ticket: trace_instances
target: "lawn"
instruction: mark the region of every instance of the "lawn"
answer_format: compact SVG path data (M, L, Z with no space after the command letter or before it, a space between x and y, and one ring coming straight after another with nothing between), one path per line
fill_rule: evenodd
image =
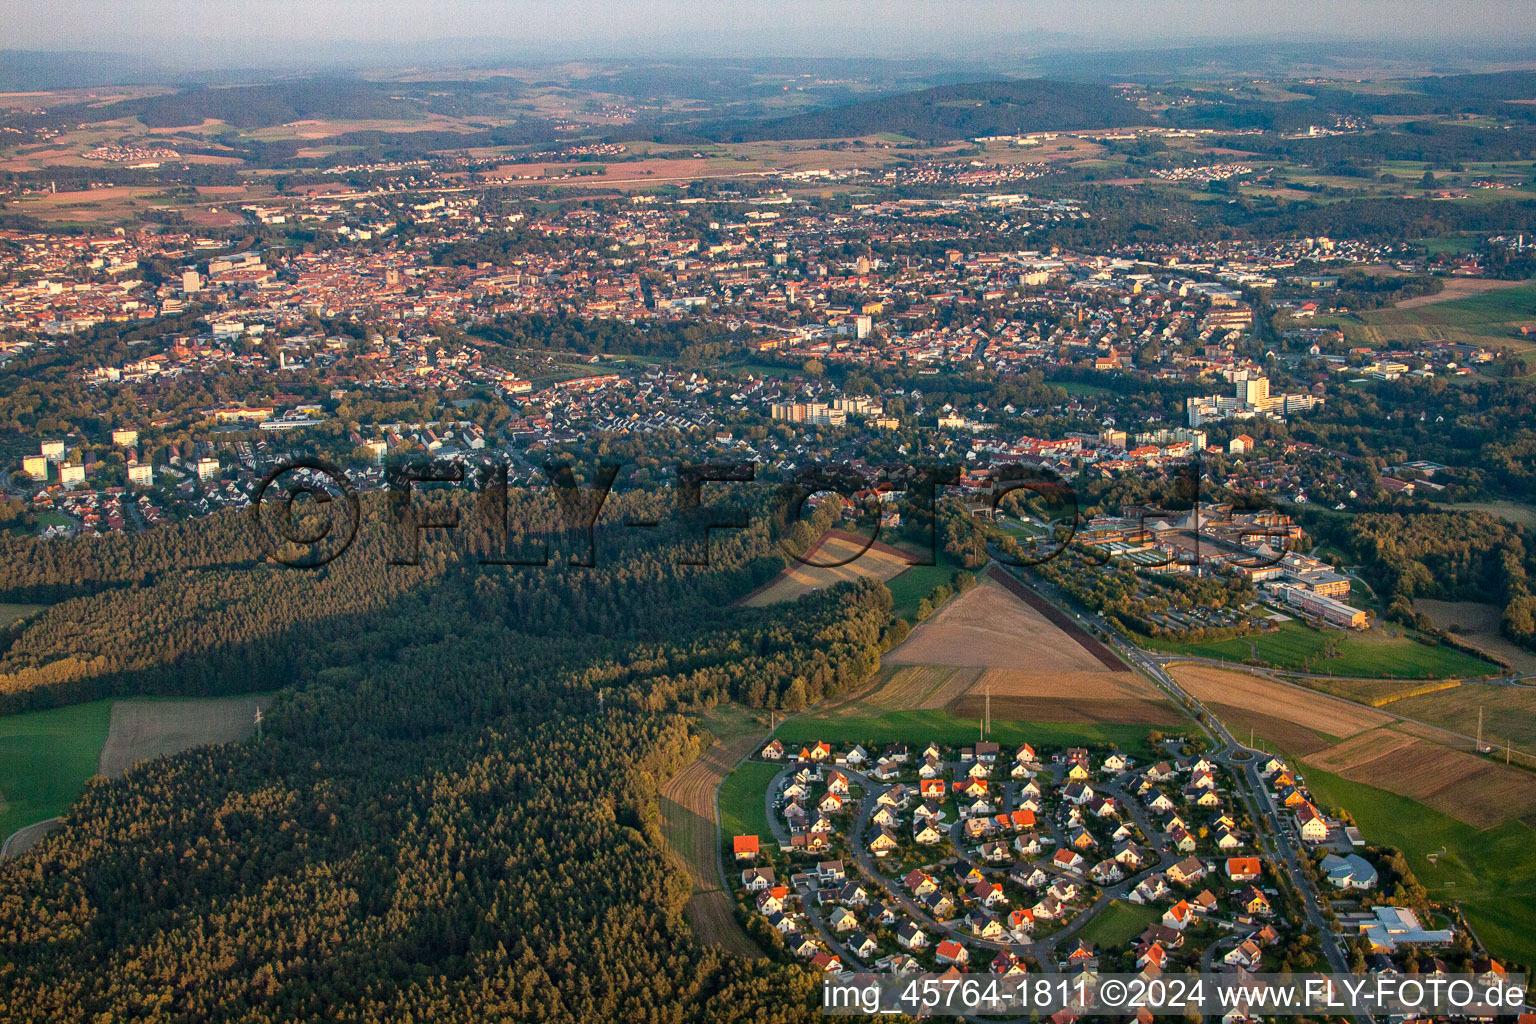
M962 746L978 740L978 724L975 719L958 718L942 710L904 710L871 717L830 714L797 716L784 723L775 734L788 746L801 746L820 740L840 745L857 743L879 747L892 742L903 742L911 746L935 742L949 746ZM1008 748L1027 741L1038 748L1062 748L1075 745L1113 746L1144 757L1152 752L1147 740L1151 726L1139 725L995 721L989 738ZM722 815L724 811L724 795L722 790Z
M112 700L103 700L69 707L0 717L0 843L16 829L63 813L82 790L87 779L96 774L98 758L108 732Z
M1192 643L1160 641L1146 645L1169 652L1241 663L1256 658L1262 663L1279 669L1323 675L1417 679L1484 676L1498 673L1497 666L1448 647L1423 645L1404 635L1391 636L1377 629L1362 633L1314 629L1292 619L1271 632L1219 641ZM1330 641L1338 641L1338 656L1326 657L1326 649Z
M721 784L718 795L719 813L722 834L727 840L734 835L758 835L767 841L772 834L765 812L765 793L774 776L780 771L782 766L757 762L746 762L737 767Z
M1149 926L1161 921L1162 913L1151 906L1140 906L1119 900L1113 900L1105 909L1091 920L1079 933L1080 938L1100 951L1125 948Z
M1530 925L1536 918L1536 830L1514 820L1488 830L1479 830L1407 798L1308 767L1304 778L1321 804L1348 809L1370 843L1394 846L1404 851L1412 869L1433 898L1458 901L1479 936L1495 955L1512 958L1526 964L1536 963L1536 932ZM1443 850L1432 864L1426 856Z

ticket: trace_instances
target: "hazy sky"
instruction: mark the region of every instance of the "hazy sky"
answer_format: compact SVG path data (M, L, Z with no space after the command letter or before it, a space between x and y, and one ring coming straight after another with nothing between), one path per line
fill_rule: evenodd
M1032 33L1069 34L1085 42L1117 46L1190 37L1321 38L1451 41L1481 39L1512 43L1536 38L1534 0L1041 0L889 0L880 3L861 0L586 0L11 0L0 5L0 48L134 50L153 57L178 49L245 57L255 63L337 42L375 43L383 49L444 39L503 40L517 51L580 53L584 46L605 53L693 52L730 54L895 56L962 52L991 44L1017 50Z

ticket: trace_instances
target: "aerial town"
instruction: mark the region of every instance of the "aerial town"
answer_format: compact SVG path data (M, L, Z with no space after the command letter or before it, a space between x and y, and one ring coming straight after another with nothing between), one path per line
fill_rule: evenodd
M1027 1022L1533 1020L1526 981L1536 959L1536 34L1513 2L1207 6L1188 4L775 5L424 3L200 5L60 3L0 19L0 668L0 1021L806 1022L846 1012ZM965 994L1005 982L1070 992L1052 1005L909 1003L902 992ZM1299 1003L1179 1001L1184 982L1276 995L1321 980ZM1402 986L1435 987L1434 1005L1407 1006ZM1105 1001L1122 981L1146 998Z

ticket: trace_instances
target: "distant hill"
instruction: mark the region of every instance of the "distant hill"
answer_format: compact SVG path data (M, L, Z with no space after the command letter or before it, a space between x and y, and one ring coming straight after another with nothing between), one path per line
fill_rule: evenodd
M987 135L1056 130L1106 128L1146 123L1152 118L1106 86L1039 79L954 84L754 123L720 123L699 127L700 134L718 141L747 141L807 138L843 138L885 132L898 133L922 140L942 140Z
M121 54L86 52L0 50L0 91L8 92L74 88L91 88L116 84L149 84L162 83L175 76L165 65L147 58Z

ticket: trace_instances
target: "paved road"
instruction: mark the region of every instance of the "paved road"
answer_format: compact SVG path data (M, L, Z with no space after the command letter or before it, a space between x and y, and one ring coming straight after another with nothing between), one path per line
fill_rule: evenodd
M1268 821L1270 832L1260 829L1257 839L1260 850L1274 863L1282 865L1297 891L1302 894L1306 917L1319 936L1320 945L1332 972L1348 973L1349 967L1338 937L1321 913L1319 893L1301 866L1301 858L1309 856L1300 846L1300 837L1286 840L1278 807L1259 774L1257 753L1238 743L1217 716L1189 694L1164 670L1161 656L1151 655L1129 644L1096 613L1078 611L1056 588L1030 581L1036 590L1045 593L1069 614L1104 638L1122 657L1193 714L1199 727L1221 748L1210 756L1227 764L1232 770L1236 790L1254 821ZM1361 1011L1352 1018L1365 1024L1375 1024L1374 1016ZM1232 760L1233 753L1248 751L1246 760Z
M32 847L50 832L59 827L62 823L60 818L54 817L29 825L17 830L8 837L0 847L0 860L19 855Z
M1321 691L1290 681L1294 678L1336 681L1345 677L1289 672L1279 673L1237 663L1205 658L1159 652L1139 652L1145 662L1163 666L1173 663L1192 663L1245 672L1278 684L1292 687L1305 693L1315 694ZM1445 735L1465 741L1469 749L1476 750L1477 737L1461 733L1438 724L1405 716L1389 708L1375 706L1328 692L1327 698L1341 701L1412 724L1417 724ZM1501 677L1479 681L1493 685L1518 686L1522 677Z

